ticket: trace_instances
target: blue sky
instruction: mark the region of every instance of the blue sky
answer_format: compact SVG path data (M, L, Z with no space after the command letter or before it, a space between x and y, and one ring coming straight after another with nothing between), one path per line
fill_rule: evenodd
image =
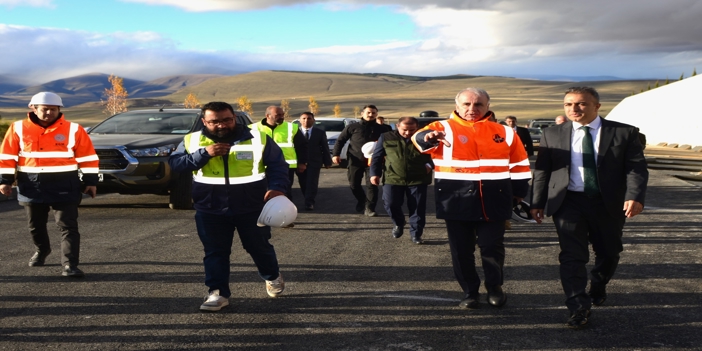
M665 2L630 0L553 1L549 0L502 1L498 0L369 1L357 0L329 1L267 0L249 1L227 0L0 0L0 79L39 83L86 73L97 72L144 80L179 74L207 73L232 74L271 69L370 73L374 72L429 76L456 74L498 75L525 77L560 76L615 76L623 78L676 78L702 66L702 2L694 0L669 0Z

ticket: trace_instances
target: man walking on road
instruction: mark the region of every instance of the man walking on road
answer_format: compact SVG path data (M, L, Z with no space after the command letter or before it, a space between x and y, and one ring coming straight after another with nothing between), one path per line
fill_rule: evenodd
M229 285L231 248L235 229L238 233L243 247L253 259L260 275L266 282L266 290L269 296L276 297L282 293L285 287L274 248L269 242L271 231L269 226L259 227L257 221L265 202L277 196L282 196L288 187L288 165L279 146L262 131L253 131L242 125L237 125L232 105L222 102L210 102L202 107L203 130L186 135L168 161L174 172L193 172L192 193L197 231L204 248L205 284L209 287L207 299L199 308L204 311L217 311L229 305L230 290Z
M478 308L480 280L476 270L474 254L476 242L480 249L489 304L499 307L506 303L507 297L502 289L505 252L504 241L504 222L512 217L513 200L521 201L528 191L528 182L531 177L529 161L523 146L518 137L510 127L488 121L493 114L489 109L490 97L484 89L468 88L459 92L455 98L456 109L448 120L433 122L413 136L412 140L421 152L431 154L435 165L435 190L437 218L445 220L451 252L454 273L465 295L459 306L466 308Z
M295 176L295 172L302 173L306 171L308 154L307 145L307 141L303 134L299 132L299 127L297 124L286 122L284 118L285 114L282 108L277 106L270 106L266 109L265 118L260 122L250 125L251 130L264 132L280 147L289 166L289 171L288 175L289 181L289 186L284 194L292 201L292 193L291 188Z
M12 192L12 185L16 179L19 191L18 198L20 204L24 206L28 217L29 228L36 251L30 260L29 266L43 266L46 258L52 251L47 229L48 214L53 208L55 221L62 235L61 247L62 255L62 275L70 277L84 277L84 272L78 268L80 247L80 234L78 230L78 206L82 198L82 193L95 197L98 180L99 159L85 130L79 125L66 120L60 110L63 106L62 99L56 94L49 92L42 92L33 96L29 104L32 111L28 113L28 118L11 124L0 147L0 193L9 196ZM80 170L85 187L81 193Z
M381 174L383 178L383 200L386 211L390 216L394 225L392 232L393 238L399 238L403 235L405 219L402 209L405 196L407 197L407 205L409 213L410 233L412 240L415 244L423 244L422 235L426 221L425 216L428 185L432 183L432 172L434 165L430 155L420 153L411 142L410 138L418 130L418 120L413 117L401 117L396 126L397 130L383 133L377 141L372 157L370 169L371 183L376 186L380 185Z
M373 217L376 216L375 210L378 198L378 186L374 185L370 182L369 165L368 159L363 155L362 148L365 143L377 141L381 134L387 131L383 125L378 124L375 120L378 114L378 108L374 105L366 105L361 112L362 120L358 123L354 123L345 127L338 137L333 152L332 160L334 164L340 164L340 155L343 148L348 140L349 144L347 155L348 161L348 169L347 174L350 187L353 194L356 199L356 212L363 212L367 216ZM364 193L361 183L364 177L368 190Z
M315 123L314 113L310 112L303 112L299 119L301 132L307 140L308 150L307 167L305 171L298 173L298 181L303 195L305 199L305 209L309 211L314 210L315 199L318 191L319 178L322 167L327 168L331 166L332 162L325 130L314 127Z
M564 98L564 110L569 121L544 129L535 165L531 209L531 215L540 224L545 216L552 216L558 234L561 251L559 255L561 281L570 315L566 326L576 329L586 326L589 320L591 305L600 306L607 300L606 286L614 274L623 248L621 237L625 219L638 215L643 209L648 177L647 166L637 127L603 119L597 114L600 107L598 92L592 87L574 87L567 91ZM590 290L586 292L588 280L586 265L589 260L588 241L595 252L595 264L590 273Z
M519 127L517 124L517 117L513 116L507 116L505 119L505 123L514 130L519 137L526 151L528 156L534 156L534 151L533 142L530 133L528 129L523 127Z

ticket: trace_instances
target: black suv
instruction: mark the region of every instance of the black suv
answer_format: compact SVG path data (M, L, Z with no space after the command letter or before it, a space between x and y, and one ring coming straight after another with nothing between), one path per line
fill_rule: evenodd
M192 209L191 191L192 173L172 173L167 160L186 134L203 129L199 109L150 109L124 112L111 116L92 128L88 132L99 158L99 176L98 193L143 194L155 194L170 195L169 204L170 209ZM248 125L252 123L250 116L243 111L235 111L237 123Z

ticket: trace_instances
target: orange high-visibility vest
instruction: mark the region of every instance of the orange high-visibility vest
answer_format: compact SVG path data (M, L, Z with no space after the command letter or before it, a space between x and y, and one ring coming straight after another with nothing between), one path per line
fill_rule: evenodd
M431 154L435 165L435 179L467 180L472 181L509 179L515 180L530 179L531 175L529 160L523 145L514 131L509 127L483 119L476 122L466 121L457 116L454 111L450 119L431 123L422 130L428 129L446 132L446 140L450 142L451 146L447 147L442 143L435 147L422 152Z
M85 130L80 125L67 121L62 114L57 121L50 126L46 128L32 122L30 118L15 122L11 124L0 147L0 174L14 175L16 170L20 172L31 173L51 173L75 171L79 169L85 174L97 174L99 170L99 160L92 143Z

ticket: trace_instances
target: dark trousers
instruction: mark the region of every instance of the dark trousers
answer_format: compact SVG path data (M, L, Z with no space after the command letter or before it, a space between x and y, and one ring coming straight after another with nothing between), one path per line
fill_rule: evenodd
M474 253L476 242L480 250L485 280L485 286L489 288L503 284L503 269L505 256L504 237L505 230L503 221L494 222L474 221L445 220L446 223L454 273L457 280L465 294L474 295L478 294L481 281L476 269Z
M383 200L385 209L392 219L394 225L402 227L405 223L405 219L402 209L405 196L407 199L407 205L409 213L410 233L413 238L421 238L425 224L425 219L427 192L428 184L410 186L383 184Z
M289 175L289 181L288 186L285 192L285 196L291 201L293 200L292 187L294 181L297 168L289 168L288 177Z
M26 203L22 202L28 217L28 227L34 244L37 250L41 254L48 253L51 249L47 228L48 217L50 209L54 209L54 218L57 225L62 236L61 244L62 258L62 265L69 265L75 268L79 263L80 241L80 235L78 229L78 203L55 203L51 204L37 203Z
M586 291L588 277L586 266L589 260L589 253L588 242L592 244L595 255L595 263L590 276L592 286L596 288L604 288L614 274L619 261L619 255L623 248L621 238L625 217L615 218L607 211L601 197L591 198L581 193L568 191L561 207L554 213L553 217L559 240L561 251L559 256L561 281L566 298L566 305L571 313L582 308L589 309L591 305L591 300Z
M353 194L359 204L364 203L366 208L374 212L377 204L379 190L377 186L371 184L370 181L369 166L357 166L349 163L347 175L350 187ZM368 190L364 193L361 183L364 178Z
M298 182L302 193L305 200L305 206L312 206L315 204L315 200L318 190L318 186L321 168L319 167L310 167L308 166L305 171L301 173L297 173L298 178Z
M205 284L209 287L209 292L219 289L221 297L229 297L231 293L229 286L231 246L232 246L234 230L238 232L243 247L252 258L261 277L266 280L275 280L279 274L279 268L276 253L273 246L269 242L271 235L270 226L260 227L256 225L259 213L235 215L230 212L223 215L218 215L197 211L195 217L197 230L204 249Z

